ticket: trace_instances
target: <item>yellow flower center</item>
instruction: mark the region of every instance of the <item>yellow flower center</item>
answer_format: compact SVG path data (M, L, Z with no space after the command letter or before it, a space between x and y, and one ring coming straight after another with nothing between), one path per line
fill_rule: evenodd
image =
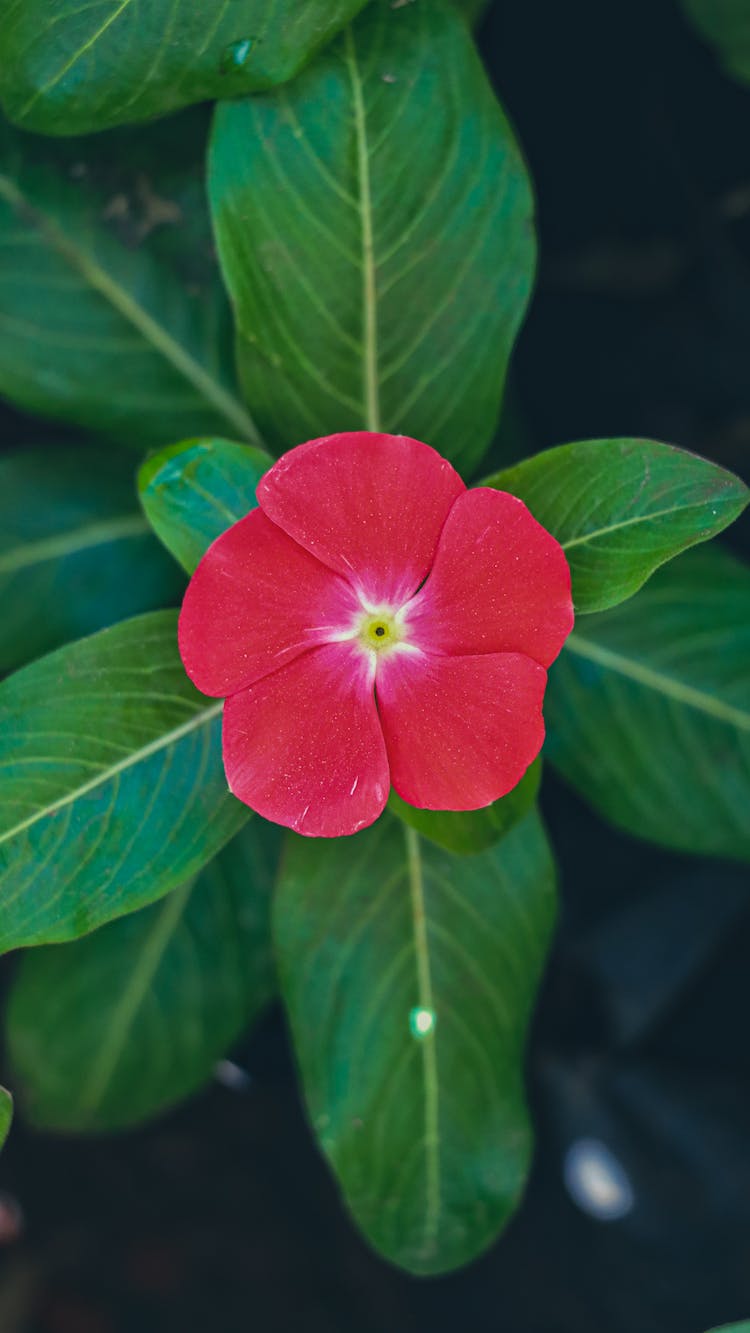
M403 640L404 634L403 626L399 622L393 612L385 608L379 608L374 611L366 614L360 623L357 637L363 647L381 652L392 648Z

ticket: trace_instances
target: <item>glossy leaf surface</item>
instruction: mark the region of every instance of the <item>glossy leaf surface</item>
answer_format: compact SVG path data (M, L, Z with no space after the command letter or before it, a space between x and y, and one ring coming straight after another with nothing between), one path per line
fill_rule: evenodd
M0 16L0 95L10 117L22 126L48 134L78 134L159 116L193 102L240 95L291 78L310 56L360 9L365 0L227 0L221 5L194 4L191 0L150 0L145 8L133 0L109 0L82 7L78 0L58 0L51 10L48 0L8 0Z
M138 506L131 457L118 452L69 448L29 449L0 458L0 672L7 672L68 642L130 616L176 602L181 596L185 581L154 538Z
M64 941L87 933L103 923L152 902L199 871L244 823L248 812L228 792L221 759L219 702L205 700L187 680L176 647L176 612L157 612L125 622L60 650L11 676L0 687L0 951L28 944Z
M541 779L541 761L537 760L530 768L517 786L506 796L483 809L472 811L432 811L417 808L408 804L392 789L389 799L389 807L404 823L446 850L460 854L471 854L486 850L500 840L532 808L537 796Z
M88 158L95 155L87 140L78 146L83 161L52 158L49 143L0 127L0 393L25 410L106 434L140 450L190 434L231 430L242 438L254 438L253 422L235 394L226 299L212 270L189 279L169 260L154 228L183 226L181 209L174 200L160 197L145 171L137 172L133 189L143 193L138 221L126 226L134 195L119 189L110 196L91 184ZM111 151L126 153L132 141L116 135ZM189 208L200 210L200 200L188 193Z
M74 944L34 950L24 956L11 994L7 1023L8 1055L18 1080L26 1115L37 1125L47 1129L85 1131L118 1129L141 1121L185 1097L210 1078L214 1065L272 995L274 977L270 943L269 907L280 842L278 831L255 819L191 882L178 888L160 902L110 924Z
M209 185L219 253L238 321L240 368L248 401L265 436L279 448L332 432L365 427L403 433L427 441L466 470L482 456L496 423L507 361L529 294L534 263L531 192L518 148L477 56L467 25L450 6L439 3L397 5L378 0L303 75L281 91L218 107L210 157ZM403 154L405 143L420 150Z
M690 553L658 573L633 601L587 621L574 631L551 673L545 708L548 736L545 755L602 815L629 832L683 851L739 858L750 857L750 570L719 549Z
M292 837L274 904L274 927L280 975L311 1120L352 1215L372 1245L390 1260L419 1275L446 1271L475 1257L496 1237L518 1201L528 1168L531 1134L526 1111L521 1068L524 1038L554 918L554 868L539 816L529 814L494 849L474 857L454 859L387 815L369 831L332 843Z
M186 441L169 447L152 456L142 465L138 479L142 504L151 526L164 544L189 573L193 572L208 546L228 527L246 515L257 504L255 489L259 480L272 464L273 459L261 450L222 439L200 439Z
M683 0L683 7L701 34L716 50L717 54L730 73L746 82L750 82L750 11L745 0Z
M750 492L742 480L716 465L685 451L651 441L621 439L583 442L550 449L494 476L486 483L521 497L534 515L561 542L571 568L576 613L602 611L633 595L657 567L688 547L712 537L735 520L749 502Z

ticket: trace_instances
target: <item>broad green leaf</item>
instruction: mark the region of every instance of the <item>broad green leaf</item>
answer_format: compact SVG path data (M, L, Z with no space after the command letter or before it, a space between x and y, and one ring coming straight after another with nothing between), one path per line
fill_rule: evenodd
M132 619L56 652L13 675L0 685L0 951L25 945L58 942L86 934L103 923L152 902L196 874L241 826L249 813L228 791L221 760L220 725L221 701L207 700L188 682L176 648L176 612L157 612Z
M714 46L719 57L729 73L746 82L750 82L750 10L746 0L683 0L685 11L706 40Z
M483 455L496 424L507 362L529 295L534 263L531 191L519 150L477 56L465 21L440 2L398 5L376 0L344 35L288 88L217 109L210 159L209 186L219 253L238 322L240 368L248 401L265 436L280 448L341 429L381 429L423 438L467 470Z
M537 797L541 779L541 761L535 761L517 786L506 796L482 809L464 812L422 810L408 804L392 790L389 799L389 808L407 825L449 851L461 854L473 854L487 849L496 843L522 818L529 812Z
M728 1325L724 1325L718 1328L709 1331L709 1333L750 1333L750 1321L745 1321Z
M255 492L258 481L273 463L273 459L261 450L222 439L195 439L173 445L152 456L141 467L138 480L142 504L149 522L160 539L189 573L193 572L206 549L222 532L249 512L257 504Z
M77 943L34 950L24 956L10 998L7 1020L8 1049L26 1115L44 1129L84 1131L119 1129L146 1119L190 1094L210 1077L215 1063L271 998L274 982L269 919L270 896L279 850L278 829L255 819L191 882L173 891L162 901L112 923Z
M740 479L718 466L688 452L659 443L634 439L584 441L551 449L490 477L486 484L516 494L563 546L571 568L576 613L602 611L635 594L656 568L690 546L714 536L736 519L750 501L750 491Z
M172 603L180 597L185 584L177 569L157 544L137 504L131 459L120 452L58 447L54 449L30 449L0 458L0 672L7 672L63 644L135 614Z
M11 1127L13 1115L13 1100L11 1094L4 1088L0 1086L0 1149L4 1145Z
M79 134L156 117L194 102L243 94L291 79L301 66L361 8L365 0L229 0L214 6L187 0L149 0L146 10L134 0L110 0L83 6L76 0L58 0L52 9L48 0L6 0L0 15L0 96L10 117L19 124L46 134Z
M0 393L25 410L109 435L139 449L172 441L176 436L230 429L242 438L256 439L254 424L235 394L228 346L229 323L226 300L216 277L188 282L138 228L117 232L116 213L130 208L131 196L120 191L109 198L88 181L88 140L78 146L82 158L69 169L51 160L49 143L0 128ZM170 201L150 199L151 216L142 225L151 227L158 204L169 213ZM141 189L152 189L144 176L137 176Z
M548 739L544 754L602 815L633 834L683 851L740 858L750 855L750 570L722 551L711 548L690 553L658 573L633 601L589 620L573 633L551 673L545 705Z
M532 812L493 849L473 857L453 858L386 815L371 830L334 843L291 837L274 903L275 950L310 1117L353 1217L371 1244L389 1260L419 1275L443 1272L470 1261L494 1240L516 1206L528 1171L531 1141L522 1080L523 1043L554 919L554 867L540 820Z

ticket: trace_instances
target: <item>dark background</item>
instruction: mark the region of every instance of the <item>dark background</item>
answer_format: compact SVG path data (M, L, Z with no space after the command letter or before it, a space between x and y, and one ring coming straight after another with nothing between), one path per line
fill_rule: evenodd
M183 1109L134 1135L86 1142L31 1135L18 1122L0 1164L0 1185L20 1202L26 1223L0 1268L0 1333L448 1333L694 1333L750 1314L750 1059L747 1024L750 923L746 874L732 866L671 855L612 832L548 774L543 803L561 863L561 921L530 1048L529 1079L539 1142L527 1199L505 1236L487 1256L460 1275L427 1282L408 1279L372 1256L351 1230L305 1127L281 1017L273 1013L235 1055L252 1078L243 1092L217 1085ZM497 0L480 31L483 54L524 146L537 190L542 258L536 297L518 348L504 430L505 446L522 452L587 436L643 435L672 441L750 474L750 92L727 78L671 0ZM605 1145L629 1179L633 1205L621 1220L601 1221L572 1201L564 1183L563 1160L572 1143L593 1138ZM6 412L0 422L6 442L39 432ZM729 539L748 550L747 523Z

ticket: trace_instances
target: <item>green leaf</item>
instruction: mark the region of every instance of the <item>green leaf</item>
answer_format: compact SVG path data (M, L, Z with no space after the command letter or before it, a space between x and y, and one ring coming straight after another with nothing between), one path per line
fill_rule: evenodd
M299 78L281 91L218 107L209 164L209 189L220 257L237 316L241 378L262 432L280 448L334 431L364 428L406 433L428 441L467 470L483 455L496 424L507 362L529 296L534 262L531 191L519 150L477 56L466 24L451 8L435 2L393 6L389 0L375 0L352 28Z
M729 73L746 82L750 82L750 12L746 0L683 0L683 5L688 16L707 41L715 47L717 54Z
M4 1088L0 1086L0 1148L2 1148L6 1140L11 1127L13 1115L13 1100L11 1094Z
M49 160L50 144L10 132L0 124L0 392L26 411L104 433L140 449L192 433L228 430L254 441L258 436L251 418L236 396L228 348L229 318L224 294L213 269L208 280L188 281L142 230L153 225L157 204L169 214L170 201L150 199L148 216L118 232L115 215L131 208L132 196L120 190L110 197L89 182L89 141L77 145L81 158L67 169ZM140 190L154 190L142 173L137 176ZM113 152L128 146L122 136L116 136Z
M185 581L154 539L138 506L133 479L132 463L125 454L84 449L31 449L0 458L0 672L5 673L60 645L135 614L172 603L181 596Z
M262 450L220 439L197 439L175 444L150 457L141 467L138 480L142 504L149 522L161 540L188 572L192 573L207 548L223 531L248 513L257 503L255 492L259 480L272 464L274 460Z
M443 848L458 854L473 854L487 849L500 840L534 806L541 781L541 760L532 765L516 787L506 796L482 809L464 812L422 810L408 804L392 789L389 799L389 807L404 823Z
M232 0L219 6L197 4L190 0L150 0L146 11L134 0L112 0L82 7L78 0L57 0L52 10L48 0L9 0L0 15L0 96L10 117L20 125L48 134L79 134L160 116L196 101L241 95L292 78L302 65L362 7L363 0Z
M443 1272L470 1261L493 1241L516 1206L528 1171L531 1141L522 1080L524 1038L554 919L554 868L539 816L529 813L493 850L457 861L387 816L364 833L334 843L291 837L274 903L274 928L278 966L311 1120L354 1218L371 1244L391 1261L419 1275Z
M209 1079L215 1064L270 999L274 985L269 916L270 898L280 844L279 831L262 821L254 820L204 869L198 879L176 889L162 901L112 923L75 944L34 950L24 956L10 997L7 1020L8 1049L26 1115L40 1128L71 1131L114 1130L140 1122L187 1096Z
M551 531L564 548L571 568L575 607L578 614L604 610L635 594L656 568L690 546L714 536L736 519L750 501L750 491L737 476L695 455L660 443L631 439L585 441L551 449L490 477L486 484L521 497L541 524Z
M683 851L737 858L750 857L750 674L750 570L719 549L693 552L661 571L634 600L590 620L574 632L551 672L545 705L548 739L544 754L604 817L633 834Z
M743 1322L726 1325L710 1330L709 1333L750 1333L750 1321L743 1321Z
M85 934L102 924L157 899L199 871L244 823L249 812L228 791L221 760L220 703L198 694L185 675L176 647L176 612L157 612L137 617L60 650L13 675L0 685L0 951L29 944L59 942Z

